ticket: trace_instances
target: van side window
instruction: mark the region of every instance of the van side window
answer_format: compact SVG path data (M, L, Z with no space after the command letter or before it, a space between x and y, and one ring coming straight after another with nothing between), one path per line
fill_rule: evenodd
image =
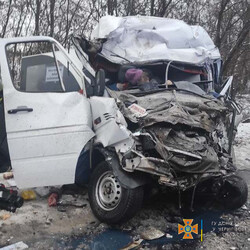
M62 53L56 49L53 43L49 42L31 42L25 43L20 43L7 44L6 51L8 63L14 86L17 90L24 92L65 92L78 91L80 87L74 75L67 69L67 60L59 54Z

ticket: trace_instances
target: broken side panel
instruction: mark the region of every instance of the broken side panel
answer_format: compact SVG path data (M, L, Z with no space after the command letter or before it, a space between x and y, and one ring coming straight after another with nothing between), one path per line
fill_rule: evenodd
M118 109L115 101L113 98L99 97L91 97L90 100L92 112L93 121L93 125L96 136L95 143L102 143L103 147L112 146L125 140L129 139L131 132L127 128L127 124L122 114Z

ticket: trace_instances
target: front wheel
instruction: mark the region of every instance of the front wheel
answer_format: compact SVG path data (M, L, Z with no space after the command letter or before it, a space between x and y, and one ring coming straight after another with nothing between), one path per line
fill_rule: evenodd
M94 214L100 221L105 222L109 224L115 224L122 223L132 218L141 207L143 200L143 187L139 187L132 189L127 189L122 187L120 183L114 175L112 169L106 162L102 162L96 166L91 176L88 192L89 195L90 205Z

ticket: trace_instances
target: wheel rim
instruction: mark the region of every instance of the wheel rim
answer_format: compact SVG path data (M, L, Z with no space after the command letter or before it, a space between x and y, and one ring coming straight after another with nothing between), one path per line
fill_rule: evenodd
M107 172L105 172L98 180L96 187L96 197L98 205L103 209L107 211L109 211L115 209L118 205L121 199L122 190L120 184L111 171Z

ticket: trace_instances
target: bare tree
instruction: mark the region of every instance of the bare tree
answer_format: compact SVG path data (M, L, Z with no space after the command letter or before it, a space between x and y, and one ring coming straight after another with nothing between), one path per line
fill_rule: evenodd
M7 15L6 16L6 20L3 26L2 33L1 31L1 36L2 38L5 37L6 32L9 21L11 15L12 9L12 0L9 0L8 5Z
M224 64L224 71L226 72L230 63L232 63L233 58L235 61L238 53L238 55L240 55L241 47L243 46L244 42L248 36L250 31L250 6L248 6L246 12L244 16L242 28L240 30L237 37L236 37L234 46L232 48L227 55Z
M54 35L54 31L55 21L54 17L55 7L55 0L50 0L50 36L53 37Z

